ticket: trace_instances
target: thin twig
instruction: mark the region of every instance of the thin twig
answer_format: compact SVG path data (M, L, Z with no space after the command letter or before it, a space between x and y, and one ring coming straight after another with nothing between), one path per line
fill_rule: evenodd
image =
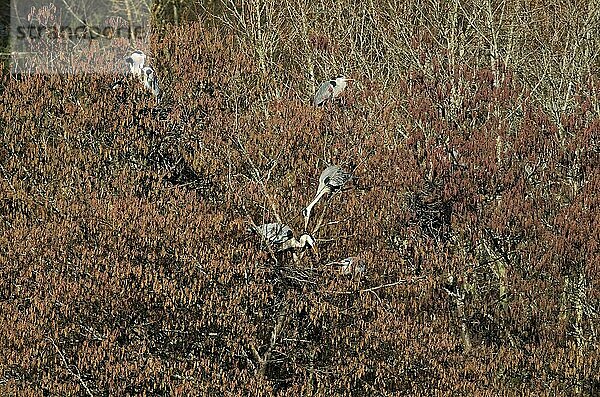
M86 392L88 396L94 396L90 389L82 378L79 370L77 366L73 365L76 371L75 373L70 367L64 355L53 339L49 337L45 338L50 341L56 350L60 357L65 367L70 374L76 377L79 382Z
M245 156L247 161L253 170L253 180L261 186L268 203L270 204L274 215L278 223L282 223L281 219L277 210L276 205L268 191L267 188L262 179L261 174L258 169L255 165L250 156L248 152L241 141L238 136L236 141L240 149L241 153Z

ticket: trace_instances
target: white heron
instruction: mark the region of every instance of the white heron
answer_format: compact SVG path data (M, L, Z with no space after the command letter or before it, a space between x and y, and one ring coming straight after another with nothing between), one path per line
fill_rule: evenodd
M153 68L149 66L147 66L142 69L142 80L146 88L152 92L154 96L158 99L160 95L160 90L157 77L155 72Z
M319 178L319 184L316 195L313 200L303 211L303 215L305 219L305 230L308 224L312 209L325 194L331 193L339 190L352 178L352 174L348 172L336 165L330 165L321 174Z
M316 243L312 236L308 234L303 234L297 239L295 238L292 230L289 226L279 223L267 223L253 228L255 231L271 244L272 244L276 251L280 252L292 249L303 249L307 247L314 249L316 249Z
M320 86L314 97L313 104L317 106L323 105L327 100L334 99L340 95L347 86L347 81L353 81L353 79L349 79L342 75L328 81L323 82Z

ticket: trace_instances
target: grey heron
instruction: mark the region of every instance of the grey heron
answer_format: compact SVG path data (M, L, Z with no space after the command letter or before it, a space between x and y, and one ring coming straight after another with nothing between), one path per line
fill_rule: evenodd
M360 258L356 257L350 257L343 259L337 263L341 266L340 268L340 272L345 275L354 275L364 273L366 269L366 264L364 260Z
M143 82L143 75L142 70L145 64L146 56L141 50L135 50L131 54L124 57L125 63L126 63L130 73L141 81ZM116 89L122 87L127 76L123 76L116 81L112 83L111 88Z
M142 68L142 79L144 86L152 92L154 96L158 99L160 95L160 91L158 83L158 79L155 72L153 68L148 66Z
M279 223L267 223L253 228L255 231L271 244L272 244L276 251L280 252L292 249L300 249L308 247L316 250L316 243L312 236L308 234L303 234L297 239L295 238L292 230L289 226Z
M135 76L141 79L143 78L142 71L144 67L146 56L142 51L136 50L130 55L124 58L129 67L130 72Z
M319 88L314 97L313 102L314 106L319 106L323 104L330 99L334 99L340 95L347 86L347 81L353 81L353 79L349 79L342 75L340 75L333 79L329 80L322 83Z
M321 174L319 178L319 183L316 195L313 200L303 211L303 215L305 219L305 230L308 225L309 220L312 209L321 198L326 194L334 192L339 190L352 178L352 174L348 172L336 165L330 165Z

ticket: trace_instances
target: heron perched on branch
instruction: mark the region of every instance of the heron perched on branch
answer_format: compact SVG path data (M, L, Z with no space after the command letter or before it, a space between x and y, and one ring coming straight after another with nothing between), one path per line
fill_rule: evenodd
M146 60L147 56L140 50L136 50L124 58L131 74L139 79L143 84L145 88L152 92L158 101L161 93L159 86L156 73L151 66L146 65ZM126 75L111 85L114 90L122 86L126 78Z
M149 66L147 66L142 69L143 79L144 86L152 92L154 96L158 99L160 95L160 89L158 83L158 79L155 72L153 68Z
M130 55L124 58L129 67L130 72L135 76L141 79L143 78L142 71L145 64L146 56L141 50L136 50Z
M142 70L145 64L146 56L141 50L135 50L131 54L124 57L125 62L127 65L130 74L136 77L143 82L143 74ZM116 81L112 83L111 87L114 89L121 88L124 84L128 76L123 76Z
M305 228L307 228L312 209L325 194L331 193L339 190L352 178L352 174L348 172L336 165L330 165L321 174L319 178L319 184L316 195L313 200L303 211L303 215L305 219Z
M341 274L346 275L355 275L363 273L366 271L366 262L361 258L357 256L352 256L336 261L331 262L326 265L333 265L338 266Z
M345 76L340 75L335 78L328 81L323 82L316 93L314 97L313 104L317 106L323 105L326 101L335 99L337 97L342 93L347 86L347 81L353 81L353 79L346 78Z
M254 230L274 247L277 252L280 252L292 249L303 249L309 247L316 250L316 243L312 236L308 234L302 234L297 240L294 236L294 233L289 226L279 223L268 223L251 228Z

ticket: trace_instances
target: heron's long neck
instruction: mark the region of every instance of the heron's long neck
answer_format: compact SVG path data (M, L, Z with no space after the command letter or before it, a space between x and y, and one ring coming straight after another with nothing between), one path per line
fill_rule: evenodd
M306 208L306 217L309 217L313 207L320 200L323 195L327 193L329 189L327 187L323 187L317 194L313 200Z

